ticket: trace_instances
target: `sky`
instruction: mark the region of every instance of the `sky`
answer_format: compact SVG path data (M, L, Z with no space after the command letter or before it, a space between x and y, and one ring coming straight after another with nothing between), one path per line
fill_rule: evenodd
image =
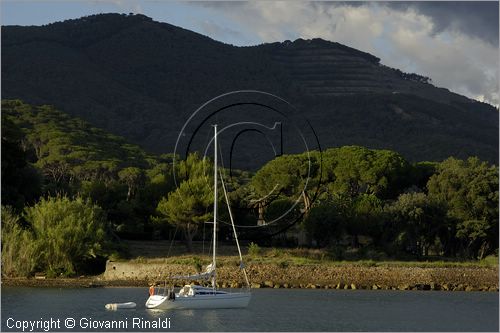
M434 85L447 88L462 95L498 106L499 102L499 1L484 1L408 2L404 1L388 2L335 1L331 2L307 1L240 1L236 2L216 1L147 1L131 0L51 1L1 0L1 25L41 25L98 13L140 13L160 22L165 22L197 32L226 43L241 46L288 40L318 38L338 42L372 54L382 59L381 64L430 77Z

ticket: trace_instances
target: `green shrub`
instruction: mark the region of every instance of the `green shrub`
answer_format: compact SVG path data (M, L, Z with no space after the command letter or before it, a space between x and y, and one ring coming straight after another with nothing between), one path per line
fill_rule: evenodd
M198 273L202 271L202 263L200 258L198 257L193 257L193 264L195 268Z
M35 269L38 253L35 246L33 236L30 230L22 227L20 223L20 217L16 215L11 207L2 205L1 210L2 230L1 228L2 242L2 253L1 257L2 269L2 276L29 276Z
M82 198L70 199L66 197L42 199L34 206L25 209L25 218L31 226L34 238L33 243L36 250L36 260L37 268L56 276L62 275L69 276L81 271L82 266L103 253L106 237L105 230L107 222L101 208Z
M248 254L253 257L257 256L259 255L261 250L258 244L251 242L248 247Z
M281 257L285 254L284 253L283 249L275 248L273 247L269 253L268 254L269 257Z
M283 269L284 269L288 268L290 263L288 261L284 260L284 261L279 262L278 266Z
M487 266L495 267L499 265L499 257L494 255L491 255L487 256L481 260L480 261L481 264Z

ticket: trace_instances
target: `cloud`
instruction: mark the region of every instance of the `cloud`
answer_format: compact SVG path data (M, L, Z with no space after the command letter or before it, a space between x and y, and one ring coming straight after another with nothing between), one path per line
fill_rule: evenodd
M444 87L464 95L498 105L498 3L466 3L446 2L440 3L414 2L408 3L348 2L256 1L254 2L205 2L201 5L224 15L230 21L237 22L241 35L247 36L247 40L257 40L261 42L272 42L300 38L320 38L341 43L373 54L380 58L385 65L398 68L406 72L415 72L432 78L435 85ZM214 32L213 38L224 40L223 32Z
M420 2L393 2L384 4L396 10L401 10L405 11L409 9L415 10L421 14L431 18L434 25L433 30L436 34L447 30L454 31L458 31L471 37L481 39L495 46L498 46L499 40L499 3L495 1L485 1L435 2L424 1Z
M435 84L449 88L453 91L483 101L487 101L498 106L498 50L485 41L481 41L464 34L456 34L452 36L445 34L432 35L421 31L400 28L390 36L395 50L393 55L390 59L394 66L398 67L409 66L402 61L398 61L397 56L401 59L410 59L410 65L416 72L432 78Z
M108 3L113 5L117 7L120 11L124 11L136 14L144 14L143 9L141 3L143 2L139 0L92 0L91 3L95 6L100 6L108 4Z

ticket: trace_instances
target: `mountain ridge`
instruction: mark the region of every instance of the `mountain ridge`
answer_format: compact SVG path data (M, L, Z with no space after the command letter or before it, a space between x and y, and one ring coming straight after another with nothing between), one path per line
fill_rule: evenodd
M376 56L341 44L320 39L287 41L240 47L223 43L197 33L165 23L156 22L143 15L102 14L35 27L2 26L2 98L18 98L33 104L51 104L72 115L81 117L94 125L123 136L152 152L172 152L176 136L189 114L212 97L231 90L250 89L269 91L286 99L299 108L317 131L323 147L357 144L373 148L387 148L399 151L411 160L440 160L452 155L459 157L474 155L498 163L498 110L488 104L476 101L432 85L429 78L384 66Z

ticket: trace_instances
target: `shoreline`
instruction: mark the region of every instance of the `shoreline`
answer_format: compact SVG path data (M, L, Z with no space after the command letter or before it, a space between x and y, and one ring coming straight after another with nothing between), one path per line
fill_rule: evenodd
M67 278L42 278L44 279L36 278L2 278L1 283L1 287L23 287L46 288L92 288L115 287L141 287L148 288L148 281L144 280L115 280L111 281L103 279L101 274L97 276Z
M273 264L253 264L246 267L252 288L338 289L391 290L474 291L480 291L499 292L499 280L498 267L493 268L471 267L424 268L420 267L365 267L355 266L293 265L286 267ZM192 265L183 264L121 262L108 261L105 272L101 275L70 278L2 278L1 283L2 287L90 288L103 287L142 287L147 288L151 282L164 284L161 277L185 274L194 274L195 270ZM238 270L230 265L224 265L218 269L218 288L240 288L244 285L242 277ZM195 282L187 280L177 280L176 287Z
M326 290L330 289L337 290L383 290L406 291L442 291L489 292L499 292L498 286L482 286L478 287L467 284L444 284L442 285L433 283L427 284L408 284L395 286L376 284L368 286L345 283L340 283L336 285L307 283L293 284L281 284L270 281L266 281L263 283L255 282L250 284L252 289L263 289L267 288L280 289L322 289ZM150 281L142 280L116 280L110 281L99 278L52 278L44 280L32 278L3 278L1 282L2 287L54 288L116 288L139 287L147 289ZM234 289L241 288L242 284L232 285L226 282L223 282L218 286L224 289ZM183 284L175 284L176 287L182 286Z

